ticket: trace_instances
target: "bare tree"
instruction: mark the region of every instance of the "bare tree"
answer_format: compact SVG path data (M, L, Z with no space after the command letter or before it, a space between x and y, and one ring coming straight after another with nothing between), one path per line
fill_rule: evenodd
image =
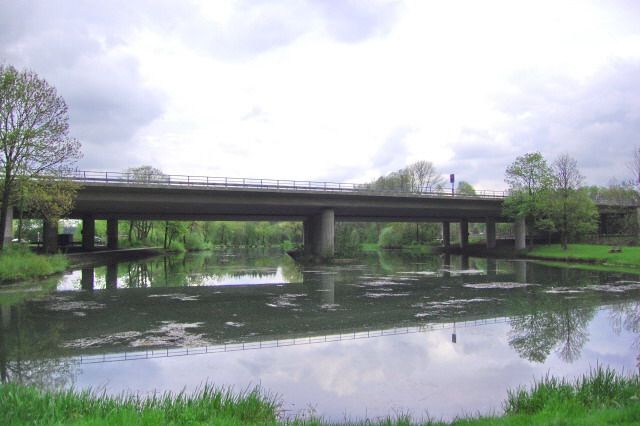
M63 98L57 95L56 90L32 71L19 71L11 66L0 65L0 161L2 204L0 210L0 249L4 244L9 209L18 191L18 180L27 180L46 177L58 177L70 168L80 156L80 142L68 136L68 108Z
M574 190L580 188L584 180L584 179L579 170L577 165L577 161L567 154L566 153L559 156L554 162L552 167L553 171L553 179L554 187L559 190Z
M634 148L631 160L628 164L628 167L631 172L632 178L632 184L636 185L640 192L640 145L639 147Z
M422 160L410 165L406 168L410 183L410 189L415 192L421 192L440 189L444 184L444 179L437 171L432 162Z
M137 183L151 183L166 180L166 175L160 170L151 166L145 165L133 168L130 168L126 171L128 180ZM142 241L146 240L153 229L153 222L148 220L131 220L129 223L129 242L132 242L132 234L135 230L137 240Z

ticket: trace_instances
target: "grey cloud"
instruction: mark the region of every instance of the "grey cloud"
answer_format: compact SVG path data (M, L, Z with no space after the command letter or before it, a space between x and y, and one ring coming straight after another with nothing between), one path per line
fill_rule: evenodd
M383 2L373 5L370 1L354 0L328 0L316 2L322 11L325 21L325 26L328 32L336 39L346 42L357 42L375 35L385 34L389 31L398 11L399 2Z
M84 156L79 165L84 168L114 168L127 161L136 161L128 157L138 130L160 116L163 110L163 98L160 92L144 86L135 58L124 53L117 53L112 48L122 44L144 19L143 10L134 10L123 1L105 2L60 2L35 1L31 2L11 2L3 5L0 20L0 60L20 68L32 69L54 86L67 102L70 114L71 134L82 142ZM12 25L4 26L7 20Z
M262 0L244 0L236 3L227 22L223 24L215 24L197 15L177 26L176 34L184 38L191 44L197 46L225 59L244 60L271 50L287 46L309 31L323 31L336 40L348 43L355 43L388 32L395 21L399 3L386 1L368 2L355 0L335 1L308 0L304 1L288 0L277 2Z
M472 182L484 179L502 181L506 167L518 156L528 152L540 151L549 162L565 152L576 159L589 184L606 185L612 178L627 179L625 166L634 146L640 145L640 88L637 84L637 77L640 73L640 61L620 61L603 68L596 76L586 82L578 82L560 77L531 72L515 76L512 83L519 89L517 93L499 97L496 107L508 117L506 125L489 133L476 130L468 130L462 133L454 148L454 158L450 164L452 168L466 170L470 173ZM509 146L507 150L497 151L495 140L497 136L506 139Z

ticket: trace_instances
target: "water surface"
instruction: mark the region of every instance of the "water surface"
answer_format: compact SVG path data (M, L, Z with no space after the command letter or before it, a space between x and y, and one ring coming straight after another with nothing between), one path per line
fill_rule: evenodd
M0 339L0 371L3 381L16 381L50 387L92 388L110 393L194 390L205 382L242 390L258 385L279 398L286 416L316 414L335 421L409 413L418 418L426 416L449 419L459 414L500 412L507 389L528 384L548 373L571 377L583 374L599 363L627 372L637 370L640 321L640 276L546 267L528 262L448 256L413 256L397 253L381 253L367 256L345 265L302 267L278 252L249 251L233 253L206 253L163 257L78 270L58 279L30 285L34 298L3 303ZM0 297L11 292L12 288L2 288Z

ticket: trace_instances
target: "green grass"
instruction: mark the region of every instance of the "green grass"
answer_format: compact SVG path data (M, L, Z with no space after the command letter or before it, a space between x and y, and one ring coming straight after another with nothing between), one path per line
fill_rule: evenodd
M0 424L79 425L203 425L208 424L225 425L260 424L329 425L323 418L283 420L279 419L279 406L273 398L265 397L259 389L237 395L207 385L190 397L182 393L176 395L166 394L145 399L137 396L121 396L113 397L85 392L66 391L56 392L40 391L32 387L8 384L0 386ZM640 425L640 380L638 376L625 376L607 368L597 367L587 374L573 381L548 377L537 382L529 389L520 388L509 392L504 415L458 418L449 423L434 420L416 421L405 415L379 420L346 421L341 424L364 425L465 425L469 426L496 425Z
M565 252L559 244L539 246L535 247L528 251L527 255L533 257L564 260L565 261L574 261L598 263L604 266L617 266L631 268L640 268L640 247L631 247L625 246L621 247L622 253L610 253L611 246L583 244L570 244Z
M278 407L274 400L265 397L258 389L236 395L226 390L219 390L207 385L195 394L188 396L183 393L156 395L146 399L135 396L108 396L72 391L56 392L40 391L35 388L9 384L0 386L0 424L6 425L23 424L54 425L64 424L85 425L200 425L206 424L229 425L256 424L276 424Z
M63 255L51 255L53 256L37 255L26 248L14 247L3 250L0 254L0 282L6 282L23 280L48 276L65 270L68 265L68 259Z

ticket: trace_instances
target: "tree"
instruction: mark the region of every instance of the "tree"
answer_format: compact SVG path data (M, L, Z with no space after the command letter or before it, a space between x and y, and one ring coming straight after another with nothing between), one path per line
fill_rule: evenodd
M19 188L19 182L29 182L35 179L48 179L50 182L60 178L80 157L80 142L68 136L69 124L68 108L63 98L57 95L56 90L32 71L19 71L11 66L0 65L0 166L2 174L0 178L2 201L0 212L0 248L4 246L5 233L9 208L15 201ZM65 209L61 209L57 214L63 213Z
M632 185L636 185L639 192L640 190L640 145L639 147L634 148L631 161L628 163L628 167L631 172L632 177L631 181Z
M137 183L146 183L162 181L166 178L166 175L160 170L151 166L145 165L133 168L130 168L126 170L128 180ZM135 234L136 240L141 241L146 240L153 229L153 222L148 220L131 220L129 223L129 242L131 243L134 230Z
M528 230L536 229L549 231L554 227L545 216L541 201L551 186L552 180L551 170L543 156L538 152L526 154L517 158L506 170L505 181L509 184L511 193L505 200L503 208L506 216L514 218L524 218Z
M465 181L460 181L457 186L456 194L463 195L471 196L476 195L476 192L472 185Z
M580 234L594 231L597 227L598 219L598 211L596 206L589 196L586 189L581 189L583 178L578 169L576 160L564 153L553 164L553 190L548 195L544 208L554 225L556 230L560 233L562 247L565 251L570 239Z
M444 184L444 179L437 171L432 162L422 160L412 164L405 169L409 179L410 190L414 192L423 192L427 191L438 190L442 188Z

